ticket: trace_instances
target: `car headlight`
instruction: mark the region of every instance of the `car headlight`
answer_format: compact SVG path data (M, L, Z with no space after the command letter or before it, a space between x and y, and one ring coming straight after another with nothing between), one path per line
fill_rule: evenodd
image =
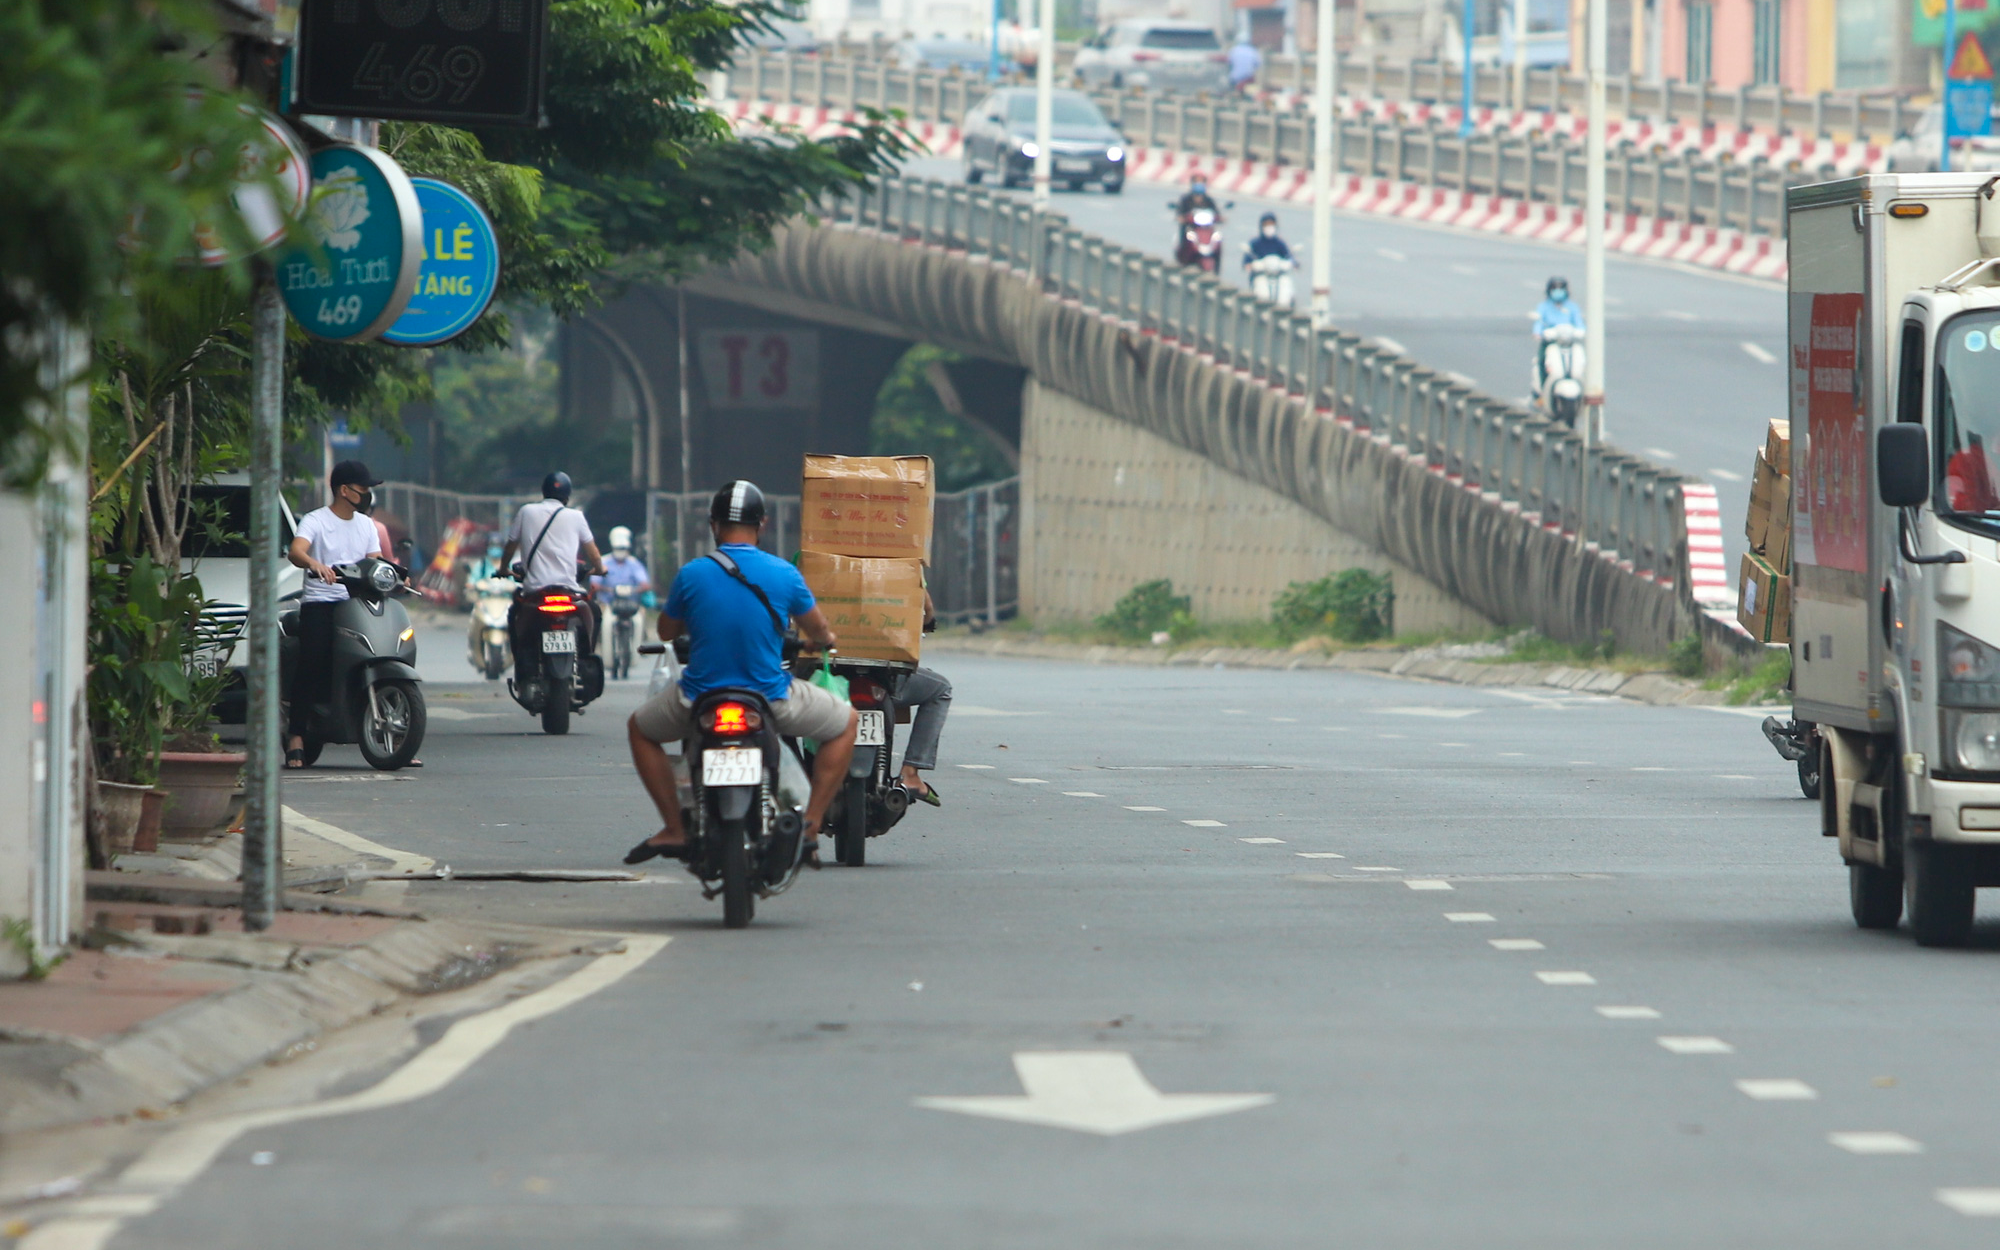
M2000 712L1945 711L1945 742L1956 765L1965 771L1989 773L2000 772Z
M1942 622L1938 627L1938 650L1943 670L1939 677L1939 702L1947 707L2000 708L2000 650Z
M1039 154L1038 145L1032 141L1023 141L1020 146L1020 152L1023 157L1030 160L1036 159Z
M372 587L379 592L386 594L394 590L400 582L399 574L393 566L385 562L378 561L370 568L369 579Z
M1106 160L1110 162L1119 162L1123 160L1125 154L1123 148L1118 146L1114 145L1107 148L1105 155Z

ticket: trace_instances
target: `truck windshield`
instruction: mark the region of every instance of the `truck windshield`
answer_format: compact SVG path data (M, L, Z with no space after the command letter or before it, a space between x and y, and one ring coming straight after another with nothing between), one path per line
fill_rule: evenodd
M2000 517L2000 312L1969 314L1951 320L1942 332L1937 380L1935 443L1942 480L1937 499L1941 509L1953 513Z

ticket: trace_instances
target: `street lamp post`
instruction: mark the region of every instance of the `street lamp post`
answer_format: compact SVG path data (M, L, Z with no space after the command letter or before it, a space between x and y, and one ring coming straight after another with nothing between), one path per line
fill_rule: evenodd
M1606 206L1606 77L1608 41L1606 0L1589 0L1588 65L1587 171L1585 204L1586 224L1586 353L1583 406L1583 489L1578 542L1585 542L1585 523L1588 514L1589 452L1593 441L1604 437L1605 284Z
M251 559L249 563L248 647L246 730L246 792L245 833L242 850L243 924L249 930L267 929L282 906L283 840L280 787L281 747L277 572L271 559ZM248 536L252 553L280 550L280 489L282 461L284 310L274 275L265 261L255 265L252 311L250 509Z
M1033 159L1033 204L1038 211L1048 208L1050 197L1052 116L1056 42L1055 38L1056 0L1041 0L1039 43L1036 72L1036 149Z
M1473 129L1473 109L1475 101L1476 72L1473 63L1473 41L1475 18L1475 0L1464 0L1461 22L1462 30L1461 99L1461 122L1459 130L1462 138L1469 137Z
M1518 111L1526 111L1526 74L1528 66L1528 52L1527 45L1529 8L1527 0L1513 0L1512 9L1514 53L1513 70L1513 108Z
M1335 0L1316 0L1316 52L1313 106L1314 144L1312 164L1312 291L1311 312L1315 328L1325 328L1330 320L1330 292L1332 261L1331 189L1334 170L1334 103L1338 65Z

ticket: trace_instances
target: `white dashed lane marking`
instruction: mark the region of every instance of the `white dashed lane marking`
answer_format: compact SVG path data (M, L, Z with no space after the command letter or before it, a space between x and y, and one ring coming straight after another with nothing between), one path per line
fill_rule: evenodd
M1398 872L1403 871L1399 868L1386 866L1356 866L1353 871L1362 872Z
M1126 810L1138 812L1161 812L1165 810L1164 808L1155 806L1136 805L1125 805Z
M1283 845L1285 840L1269 837L1249 837L1239 838L1240 842L1256 845Z
M1456 923L1487 923L1494 922L1495 917L1489 913L1479 912L1452 912L1443 914L1448 921Z
M1455 889L1448 881L1433 879L1412 879L1403 882L1409 889L1424 891L1447 891Z
M2000 1217L2000 1188L1944 1188L1936 1191L1935 1196L1942 1203L1962 1215L1977 1217Z
M1753 342L1745 341L1740 344L1741 349L1754 360L1761 364L1774 364L1777 360L1776 356L1760 345Z
M1499 951L1536 951L1545 949L1544 945L1540 940L1520 938L1498 938L1489 940L1489 945Z
M1068 797L1106 797L1098 792L1079 791L1067 791L1062 793Z
M1299 857L1314 859L1343 859L1346 857L1340 853L1326 852L1296 852Z
M1918 1154L1924 1151L1923 1144L1900 1133L1884 1131L1848 1131L1830 1133L1827 1138L1831 1144L1850 1153L1869 1155L1894 1154Z
M1016 784L1032 785L1049 784L1046 780L1037 778L1027 777L1013 777L1008 779Z
M1534 974L1542 983L1553 986L1596 985L1595 978L1586 972L1570 970L1554 970L1552 971L1538 971Z
M1661 1018L1661 1012L1648 1006L1626 1005L1605 1005L1596 1007L1597 1014L1606 1018L1617 1020L1652 1020Z
M1738 1080L1734 1083L1740 1091L1752 1099L1761 1100L1812 1100L1818 1097L1817 1091L1803 1081L1792 1078L1762 1078Z
M1186 825L1199 828L1205 828L1228 827L1224 822L1206 819L1193 819L1181 821Z
M1734 1054L1734 1047L1718 1038L1710 1036L1661 1036L1655 1039L1661 1047L1674 1054L1687 1055Z
M973 770L993 770L996 766L988 764L960 764L956 766L962 769Z

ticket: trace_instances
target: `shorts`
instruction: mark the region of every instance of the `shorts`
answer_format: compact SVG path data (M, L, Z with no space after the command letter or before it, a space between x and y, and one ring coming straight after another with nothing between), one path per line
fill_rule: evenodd
M767 701L780 735L809 738L823 743L845 734L853 720L850 705L823 688L793 678L787 698ZM694 729L693 706L675 683L643 704L631 717L642 737L661 744L686 739Z

